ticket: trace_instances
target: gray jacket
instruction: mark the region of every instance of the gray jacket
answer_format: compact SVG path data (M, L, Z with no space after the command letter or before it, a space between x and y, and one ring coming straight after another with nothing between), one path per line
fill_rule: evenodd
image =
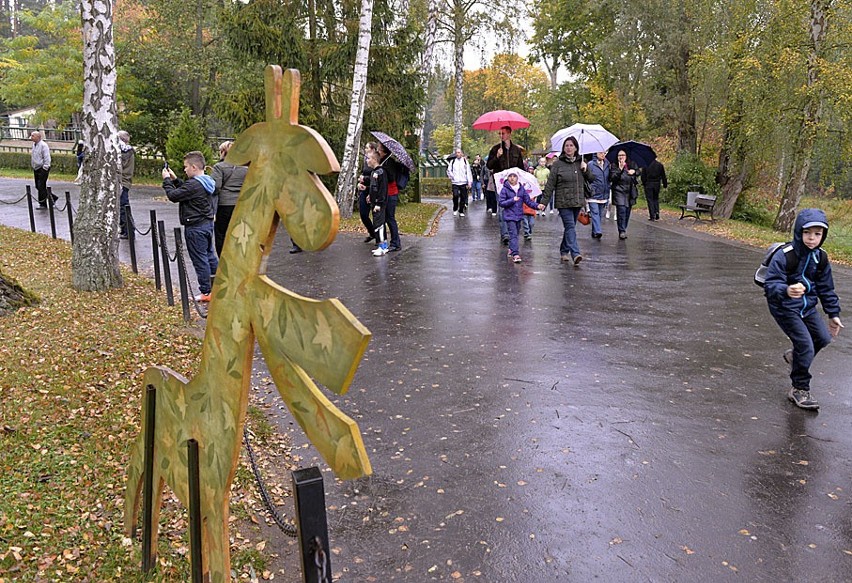
M240 190L247 175L248 167L244 166L237 166L220 160L212 169L211 176L215 183L215 190L213 194L214 198L218 197L218 201L217 205L230 206L236 205Z
M39 170L43 168L48 169L51 165L51 159L50 150L43 138L38 142L33 144L31 156L31 165L34 170Z
M123 144L120 145L121 153L121 170L120 183L123 188L131 188L133 176L135 172L135 150L129 145Z

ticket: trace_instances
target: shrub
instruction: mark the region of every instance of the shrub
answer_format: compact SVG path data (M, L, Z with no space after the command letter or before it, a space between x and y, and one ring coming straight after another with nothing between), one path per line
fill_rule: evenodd
M731 219L744 221L752 224L772 228L774 221L774 214L764 206L755 201L744 192L738 198L731 215Z
M716 168L707 165L696 156L689 154L680 154L667 171L668 188L661 193L661 200L666 203L677 205L683 204L686 199L687 193L694 184L700 186L700 191L706 194L719 195L719 188L715 180Z
M421 198L452 197L452 190L450 182L447 178L443 177L441 178L422 178L420 186Z

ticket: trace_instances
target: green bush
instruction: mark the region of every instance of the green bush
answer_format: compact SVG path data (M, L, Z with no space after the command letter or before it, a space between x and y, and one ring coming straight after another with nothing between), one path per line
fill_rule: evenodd
M422 178L420 186L421 198L452 197L452 189L450 181L447 178L443 177L441 178Z
M161 178L161 172L163 165L162 160L151 158L141 158L137 153L135 164L135 178L147 178L157 180ZM78 170L76 156L64 153L52 152L51 157L52 163L51 174L69 174L76 175ZM31 155L26 152L0 152L0 168L27 170L31 169ZM180 176L182 172L175 171Z
M738 198L731 215L731 219L744 221L756 225L764 227L772 227L774 222L774 216L773 212L753 201L746 194L741 194Z
M696 156L689 154L680 154L667 171L668 188L661 191L661 200L666 203L676 205L685 204L687 193L693 185L698 185L702 193L719 196L719 187L715 180L716 168L707 165Z

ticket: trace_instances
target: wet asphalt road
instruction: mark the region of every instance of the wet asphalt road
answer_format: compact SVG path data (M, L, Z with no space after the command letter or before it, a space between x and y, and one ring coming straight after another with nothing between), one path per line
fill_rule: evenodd
M375 471L371 478L341 484L325 473L333 568L343 581L799 581L852 581L852 393L852 343L849 330L815 359L813 388L823 407L818 414L798 410L785 400L789 380L781 355L789 343L768 315L761 291L750 280L763 252L662 225L649 225L640 211L633 214L628 241L617 241L613 222L607 222L602 241L591 241L588 227L580 227L583 262L579 268L559 263L560 221L555 216L537 220L533 242L522 245L523 264L510 264L498 239L496 222L475 205L465 219L445 214L436 238L403 237L404 251L376 259L358 235L342 233L325 252L288 255L289 242L281 232L269 265L269 275L285 287L314 298L338 297L373 332L373 339L348 395L334 401L359 423ZM322 464L283 410L274 420L291 435L304 465ZM849 304L852 272L835 267L835 281L842 303ZM270 387L265 397L273 408L283 408ZM9 180L1 180L0 197L7 201Z

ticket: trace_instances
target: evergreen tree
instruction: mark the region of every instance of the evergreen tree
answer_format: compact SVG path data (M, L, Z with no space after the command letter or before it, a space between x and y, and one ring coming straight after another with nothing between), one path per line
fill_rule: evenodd
M193 151L199 151L203 153L207 164L212 165L215 161L213 151L205 140L205 135L199 120L191 114L190 109L184 108L181 113L178 122L169 132L166 144L166 159L173 171L179 176L183 166L183 159L186 153Z

